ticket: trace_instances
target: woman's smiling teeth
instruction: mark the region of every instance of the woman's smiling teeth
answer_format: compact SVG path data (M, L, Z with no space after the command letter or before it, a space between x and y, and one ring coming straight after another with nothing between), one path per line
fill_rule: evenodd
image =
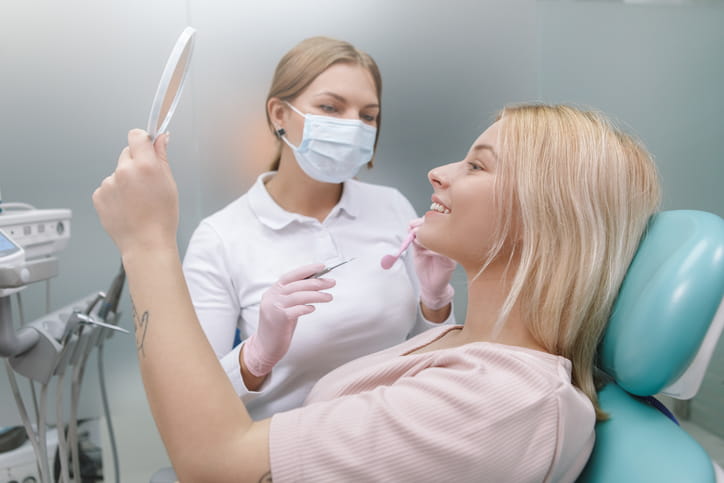
M450 210L439 203L433 202L430 207L430 210L433 211L439 212L445 214L449 214Z

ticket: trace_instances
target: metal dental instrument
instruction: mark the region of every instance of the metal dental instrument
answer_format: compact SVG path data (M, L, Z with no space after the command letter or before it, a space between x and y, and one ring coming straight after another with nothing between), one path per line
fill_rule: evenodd
M79 323L94 325L113 330L128 334L131 332L121 327L103 322L94 317L80 313L76 313L75 315Z
M324 269L316 273L305 278L306 279L314 278L318 278L328 273L336 268L349 262L355 259L355 257L353 257L348 259L331 266L327 267Z

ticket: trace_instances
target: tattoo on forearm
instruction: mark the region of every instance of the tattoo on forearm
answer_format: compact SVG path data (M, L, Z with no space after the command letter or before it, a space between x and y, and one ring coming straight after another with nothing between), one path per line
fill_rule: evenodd
M269 471L263 475L259 481L259 483L272 483L272 481L271 472Z
M136 336L136 340L137 350L141 356L145 358L145 352L144 347L145 337L147 332L149 319L149 315L148 311L144 311L139 317L135 304L133 304L133 311L132 316L134 324Z

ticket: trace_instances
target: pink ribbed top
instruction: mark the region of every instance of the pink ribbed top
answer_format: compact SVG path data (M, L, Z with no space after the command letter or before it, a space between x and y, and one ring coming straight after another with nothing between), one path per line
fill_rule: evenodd
M270 453L272 477L275 482L440 482L444 481L467 482L489 481L506 482L574 481L584 466L593 447L595 415L591 402L571 384L570 360L530 349L485 342L472 343L460 347L406 355L460 326L447 326L433 329L390 349L355 360L332 372L319 381L308 397L304 407L273 416L270 431Z

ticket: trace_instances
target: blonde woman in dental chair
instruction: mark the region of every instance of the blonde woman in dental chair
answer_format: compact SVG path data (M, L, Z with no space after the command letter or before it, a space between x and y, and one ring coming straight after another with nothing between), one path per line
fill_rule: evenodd
M416 234L421 245L456 260L467 272L469 301L464 325L436 327L397 346L353 361L328 374L315 385L304 406L254 422L223 372L198 323L183 279L176 240L178 204L163 138L153 146L143 131L133 130L115 171L93 195L102 223L121 252L137 317L146 324L137 333L140 367L152 412L180 481L395 481L402 482L457 481L574 482L586 462L593 446L598 407L594 377L594 355L620 285L650 216L656 211L659 200L658 176L649 154L629 136L616 129L601 115L563 106L530 105L506 107L495 122L476 139L463 160L433 169L428 176L433 189L432 201L446 209L429 211ZM308 303L329 301L324 292L332 282L306 278L322 267L313 264L286 277L299 311Z

